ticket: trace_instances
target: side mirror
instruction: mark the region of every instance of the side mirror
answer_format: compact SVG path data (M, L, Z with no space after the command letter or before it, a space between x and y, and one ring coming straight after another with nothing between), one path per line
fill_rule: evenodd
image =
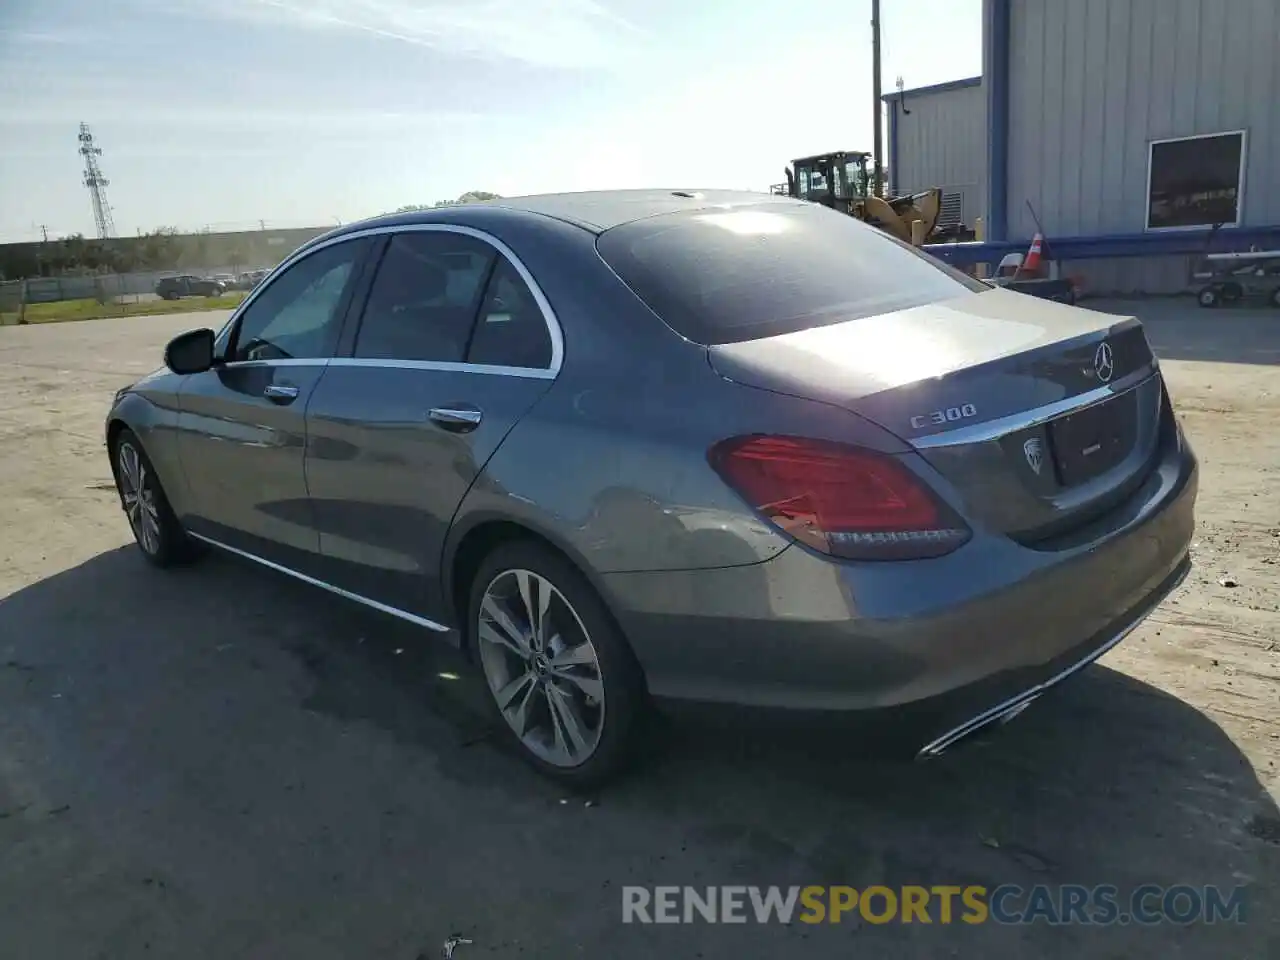
M214 366L215 359L214 355L215 333L211 329L203 328L181 334L169 342L164 351L164 363L172 372L182 375L205 372Z

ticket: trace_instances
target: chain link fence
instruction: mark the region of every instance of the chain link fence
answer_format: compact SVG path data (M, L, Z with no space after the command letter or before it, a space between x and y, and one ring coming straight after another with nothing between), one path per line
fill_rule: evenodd
M0 282L0 326L100 317L155 314L197 309L230 308L240 301L251 285L244 277L245 267L182 271L174 270L100 274L81 274ZM163 300L156 293L157 284L164 278L181 276L220 277L226 292L219 296Z

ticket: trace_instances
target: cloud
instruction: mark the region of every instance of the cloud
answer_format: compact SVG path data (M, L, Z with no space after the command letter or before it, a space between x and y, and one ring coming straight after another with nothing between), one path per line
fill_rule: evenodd
M85 38L82 34L66 31L42 30L19 30L4 28L0 28L0 43L13 42L23 44L73 44L83 42Z
M535 66L566 69L595 69L612 67L640 46L647 36L641 29L592 0L427 0L212 0L208 8L213 13L310 29L357 32L466 57L519 61Z

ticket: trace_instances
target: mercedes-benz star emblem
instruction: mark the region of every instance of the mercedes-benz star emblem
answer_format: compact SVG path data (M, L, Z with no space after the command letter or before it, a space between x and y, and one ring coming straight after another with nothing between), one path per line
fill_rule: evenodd
M1037 476L1041 473L1044 461L1043 454L1043 445L1040 437L1032 437L1024 442L1023 449L1024 455L1028 464Z
M1096 348L1094 359L1094 370L1099 381L1106 383L1111 379L1114 371L1113 351L1109 343L1104 341Z

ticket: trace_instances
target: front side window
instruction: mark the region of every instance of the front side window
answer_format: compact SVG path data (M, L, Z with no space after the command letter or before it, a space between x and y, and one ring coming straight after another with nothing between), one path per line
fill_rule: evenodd
M301 259L289 267L252 301L239 318L228 359L232 361L327 358L331 356L338 337L344 299L367 244L364 240L358 239L326 247Z
M1240 190L1244 160L1244 133L1235 132L1208 136L1154 142L1150 145L1147 228L1158 229L1234 225L1240 223Z
M399 233L393 236L375 276L355 345L356 358L446 362L461 362L466 354L468 341L496 252L489 245L473 237L445 231Z

